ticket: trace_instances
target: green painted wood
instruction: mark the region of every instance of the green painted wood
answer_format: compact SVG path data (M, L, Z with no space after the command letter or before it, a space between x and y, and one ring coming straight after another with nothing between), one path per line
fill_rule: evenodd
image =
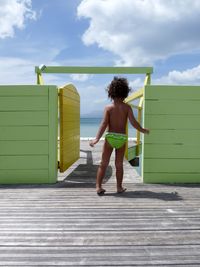
M0 155L39 155L44 154L48 155L48 141L7 141L3 140L5 141L0 141Z
M147 135L145 135L144 140L145 140L145 144L181 144L194 145L198 145L198 143L197 142L200 137L200 130L195 130L191 129L183 130L177 129L179 130L170 130L166 129L162 130L158 130L152 129L151 132L151 134Z
M173 114L167 115L169 114L163 115L151 115L145 114L144 121L145 127L146 127L152 130L153 129L183 129L181 130L190 129L200 129L200 116L198 115L171 115Z
M156 143L151 144L145 143L144 150L144 158L164 158L179 159L183 158L188 159L196 158L200 158L200 143L199 145L195 144L191 145L191 144L184 145L162 144L154 144Z
M49 165L48 155L25 155L21 156L17 155L8 155L10 156L5 155L1 155L0 158L0 170L6 170L6 169L10 170L13 169L20 170L43 169L48 169Z
M20 184L18 183L27 184L35 184L48 183L49 179L49 174L48 169L38 169L34 170L34 169L29 170L23 169L18 170L16 169L10 170L12 169L8 169L4 170L0 170L0 184Z
M128 161L133 159L137 156L138 156L136 152L137 150L137 145L135 145L131 147L128 147ZM142 144L140 144L139 147L139 154L141 154L142 150Z
M35 67L35 72L38 73L73 73L92 74L142 74L153 73L153 68L151 67L91 67L73 66L47 66L42 70L38 68L40 67Z
M48 111L37 111L21 112L13 111L9 112L0 112L0 126L6 126L4 125L10 126L14 126L14 125L18 126L35 125L44 125L42 126L48 125Z
M200 183L200 173L149 173L145 172L143 181L146 183L160 183L158 184L165 183L170 183L172 184L177 183L181 184L186 183Z
M136 146L131 146L133 147L128 147L128 160L127 158L128 161L136 157Z
M166 99L173 100L177 99L178 100L182 99L193 100L200 100L200 86L184 86L166 85L167 86L161 85L149 85L145 86L145 100L152 99Z
M151 129L150 134L143 137L144 144L143 149L143 176L144 182L153 183L157 182L192 183L196 182L200 183L199 177L200 169L200 144L199 140L200 134L200 86L145 86L144 117L144 126ZM191 174L192 179L189 178Z
M48 140L48 126L0 126L0 140L25 140Z
M57 88L54 87L56 86L49 86L49 116L48 120L49 126L49 183L55 183L57 180L57 163L58 157L57 159L58 132L58 92Z
M19 96L48 96L48 86L44 86L42 89L41 86L35 85L0 85L0 97L5 96L12 96L10 97Z
M43 110L48 110L48 98L45 96L26 96L20 97L16 96L14 97L10 96L8 97L4 96L6 97L0 97L0 111L21 111L40 110L45 111Z
M144 158L144 166L145 172L152 172L156 173L157 172L176 173L200 173L200 158L191 159L176 159L170 158L166 159L156 158L152 159L148 158Z
M180 100L175 99L171 100L147 100L146 103L146 114L171 114L178 115L195 115L200 114L200 100Z
M57 178L57 131L58 119L57 86L0 86L0 163L0 183L49 183L56 182Z

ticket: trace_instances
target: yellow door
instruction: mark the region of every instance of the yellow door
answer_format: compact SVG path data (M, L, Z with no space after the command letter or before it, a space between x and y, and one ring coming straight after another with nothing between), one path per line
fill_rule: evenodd
M80 97L75 87L71 83L59 89L59 98L60 120L60 163L59 161L60 172L64 172L66 170L75 162L79 159L80 149Z

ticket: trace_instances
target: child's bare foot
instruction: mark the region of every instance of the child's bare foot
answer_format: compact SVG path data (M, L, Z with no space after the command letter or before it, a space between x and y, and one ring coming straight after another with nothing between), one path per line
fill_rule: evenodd
M122 193L126 191L128 189L126 188L122 187L117 189L117 193Z
M100 196L105 195L103 194L107 191L105 189L101 188L100 188L96 190L97 194Z

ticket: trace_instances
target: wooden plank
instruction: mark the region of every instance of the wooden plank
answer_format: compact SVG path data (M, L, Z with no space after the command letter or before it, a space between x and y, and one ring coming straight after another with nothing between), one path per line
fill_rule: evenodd
M51 247L51 245L61 247L77 247L86 248L89 246L110 246L115 245L116 248L123 246L129 246L133 249L140 246L158 246L163 247L164 245L172 248L176 245L180 245L185 246L189 248L192 244L198 247L200 235L198 230L194 231L190 230L186 231L182 230L178 231L155 231L150 230L146 231L124 231L122 232L116 229L112 231L104 231L102 236L102 232L97 230L93 231L58 231L54 232L50 231L39 231L37 232L25 230L21 232L19 231L10 231L4 233L4 235L1 235L0 244L1 246L10 247L8 246L15 247L15 246L22 247L29 247L33 249L36 245L37 246L42 249L42 247ZM80 241L87 242L87 246ZM143 250L144 256L147 250ZM158 248L158 252L160 251Z
M150 134L145 136L144 138L145 142L145 146L147 144L170 144L189 145L194 146L194 145L198 146L198 142L200 134L200 130L195 130L191 129L183 130L177 129L179 130L175 130L163 129L165 130L152 129Z
M74 257L70 256L67 252L65 255L54 257L45 255L39 258L35 255L34 257L25 256L22 258L18 258L14 259L14 256L9 258L10 259L4 258L1 262L2 266L12 266L16 263L17 266L28 266L30 267L35 266L39 266L43 262L45 262L45 266L49 267L52 266L52 262L57 262L55 266L98 266L99 261L101 260L101 266L107 266L108 261L111 266L119 266L120 262L124 262L124 265L120 265L126 267L131 266L134 261L135 266L143 266L147 267L156 266L160 267L161 266L169 267L173 265L176 266L182 266L183 259L186 266L197 266L200 260L199 256L178 256L170 257L165 254L162 259L158 257L150 255L144 257L127 255L122 255L120 258L119 252L117 256L113 255L106 255L102 258L94 255L92 257L82 254L78 255Z
M152 144L145 143L144 150L144 158L172 158L174 159L179 158L179 159L183 158L187 159L188 158L200 158L200 144L199 146L195 144L192 145L188 143L187 146L185 143L184 145L178 144L158 144L154 143Z
M65 221L55 221L51 223L47 221L41 220L32 222L28 220L23 222L23 220L18 226L14 221L8 222L0 221L0 231L13 231L17 230L22 231L23 229L35 231L43 230L54 231L58 230L59 231L64 230L73 231L80 230L85 231L99 229L99 231L105 231L112 230L120 224L121 231L126 231L149 230L147 229L156 230L159 228L161 230L176 230L183 229L187 230L192 229L198 229L200 225L199 218L191 218L187 220L181 220L178 218L171 218L169 219L165 218L161 218L150 222L149 219L135 220L123 220L125 219L120 220L114 219L111 220L102 218L103 219L98 219L92 220L92 222L85 219L84 220L80 218L77 223L77 219L69 220L65 219ZM26 205L26 208L32 208L32 205Z
M48 86L30 85L0 85L0 96L12 96L10 97L19 96L48 96Z
M48 126L0 126L0 140L19 140L23 141L30 140L48 140Z
M194 115L200 114L200 107L199 109L200 103L200 99L198 100L183 100L171 99L173 100L168 101L170 100L146 100L145 105L145 114L166 114Z
M3 155L5 156L0 156L0 169L2 170L6 170L6 169L10 170L15 169L17 170L22 169L22 170L29 169L47 169L48 167L48 155L35 155L17 156L9 156Z
M14 97L8 96L10 97L0 97L0 111L25 111L36 110L36 111L40 110L45 111L43 110L48 110L48 98L45 96L19 96Z
M35 67L35 72L38 73L73 73L92 74L142 74L151 73L153 72L153 68L151 67L96 67L68 66L44 66L46 67L42 70L38 68L40 67Z
M101 257L102 255L115 257L122 253L124 256L127 255L127 257L131 255L135 257L142 257L144 250L148 250L148 254L150 254L158 257L165 254L166 250L168 251L168 257L172 256L177 255L179 256L183 254L189 256L193 255L199 256L198 249L200 249L199 245L192 245L187 248L186 246L176 245L174 247L168 247L167 245L163 245L160 249L159 246L151 246L153 247L146 246L136 247L133 251L133 247L124 245L122 246L116 246L112 245L108 248L100 246L88 246L84 248L76 246L77 247L68 247L66 252L66 248L57 246L53 247L39 247L33 246L32 248L24 247L8 247L7 250L4 248L0 248L0 254L2 258L4 254L8 258L14 254L15 254L20 258L24 257L25 254L29 257L37 257L38 254L41 257L47 257L48 255L52 255L52 257L62 257L65 253L68 258L71 254L71 257L76 257L76 254L79 257L88 257L92 258L92 256L97 257ZM160 253L157 253L159 249ZM121 247L121 252L120 250Z
M177 99L178 100L182 99L193 100L200 100L200 86L193 86L165 85L149 85L145 86L145 100L150 99L168 99L173 100Z
M145 158L144 166L145 172L155 172L178 173L200 173L200 168L199 159L175 159L171 158L167 159L162 159L158 158L154 159Z
M60 103L60 171L63 172L75 162L79 158L80 132L80 98L77 91L74 86L70 85L66 86L60 89L59 95ZM73 98L63 97L68 95L68 91L73 92Z
M3 140L5 141L0 141L0 147L1 147L0 151L0 155L35 155L48 154L48 141L7 141Z
M10 112L0 112L0 126L15 126L36 125L44 125L42 126L48 125L48 112L46 111L38 111L20 112L16 112L12 111Z
M21 170L13 169L7 169L5 170L0 170L0 183L3 184L17 184L22 183L26 184L43 183L47 183L49 178L49 176L48 169L44 169L40 170L36 169L37 170L30 169L32 170L20 169Z
M165 172L160 173L156 172L156 173L145 172L143 178L145 183L163 183L172 184L177 183L175 184L192 183L200 183L200 173L163 173Z
M49 136L49 183L55 183L57 180L57 164L58 166L57 160L58 162L57 155L57 150L58 130L58 92L57 87L53 86L50 86L49 89Z
M149 130L156 129L184 129L182 130L189 129L200 129L200 116L198 115L151 115L145 114L144 121L145 127L151 129Z

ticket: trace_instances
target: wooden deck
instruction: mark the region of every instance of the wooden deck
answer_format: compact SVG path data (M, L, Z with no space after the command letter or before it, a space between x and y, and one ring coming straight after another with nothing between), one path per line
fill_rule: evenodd
M55 185L34 185L0 186L0 266L114 266L200 266L200 186L196 185L145 185L141 183L140 178L130 165L125 162L125 183L128 189L124 194L115 194L114 162L112 158L106 177L105 186L107 193L101 197L97 196L94 189L96 169L100 159L100 145L91 151L87 142L81 141L81 159L67 172L59 177L60 182Z

